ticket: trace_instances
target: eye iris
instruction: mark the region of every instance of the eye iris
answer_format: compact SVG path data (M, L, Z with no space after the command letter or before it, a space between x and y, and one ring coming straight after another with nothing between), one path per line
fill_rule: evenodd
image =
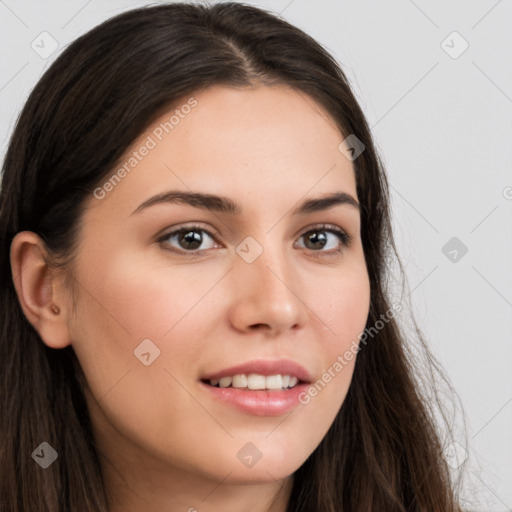
M201 245L202 241L202 234L198 231L182 231L179 235L179 241L183 248L192 249L197 249Z
M306 235L305 234L306 240L305 244L308 248L315 249L320 249L324 247L327 241L326 231L313 231ZM311 242L313 245L313 247L308 247L308 242Z

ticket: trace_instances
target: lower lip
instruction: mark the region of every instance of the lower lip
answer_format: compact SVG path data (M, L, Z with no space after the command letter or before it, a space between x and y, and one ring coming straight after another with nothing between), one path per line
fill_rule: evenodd
M243 412L257 416L279 416L287 413L300 404L299 397L308 388L308 384L299 384L292 388L285 390L251 390L235 388L219 388L200 382L201 386L211 393L215 399L226 403L234 407Z

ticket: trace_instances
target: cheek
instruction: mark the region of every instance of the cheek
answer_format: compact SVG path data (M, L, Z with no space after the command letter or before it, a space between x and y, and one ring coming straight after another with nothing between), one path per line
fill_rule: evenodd
M341 272L338 278L334 280L324 280L324 290L317 289L310 297L311 303L314 307L316 314L321 321L323 336L321 340L322 349L324 356L323 363L323 373L313 384L302 398L303 404L315 403L315 409L319 412L324 422L329 422L333 420L342 404L350 385L357 356L360 335L364 331L369 311L370 299L370 285L366 267L360 259L353 265L347 266L345 271Z
M81 273L76 277L80 284L77 311L71 327L72 343L95 397L102 397L130 372L129 377L123 381L123 388L127 388L128 382L140 378L141 388L162 389L169 386L170 378L163 368L182 373L189 373L199 350L201 341L212 324L217 310L206 295L225 274L205 265L193 271L185 265L155 264L154 260L132 254L117 253L113 252L107 259L98 254L82 260ZM137 400L139 388L133 388L128 395ZM144 366L144 358L150 362L148 366Z
M347 265L335 279L323 280L323 287L314 289L311 299L311 304L318 308L318 317L322 320L325 327L330 336L326 336L327 352L334 353L347 348L355 338L357 342L359 334L364 330L369 312L370 298L370 285L369 278L364 262L358 261L353 265Z
M127 252L113 253L108 258L100 262L91 258L85 266L87 270L81 278L88 293L82 294L81 306L96 323L101 323L101 327L120 331L125 338L133 342L147 338L162 339L189 314L193 314L201 300L222 277L223 273L207 264L198 266L181 265L141 254Z

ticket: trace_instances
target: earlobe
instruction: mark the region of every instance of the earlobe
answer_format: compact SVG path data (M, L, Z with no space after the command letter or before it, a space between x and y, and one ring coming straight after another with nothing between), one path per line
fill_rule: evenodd
M61 284L57 282L55 270L49 267L47 263L48 254L43 240L35 233L28 231L24 231L16 234L11 244L10 257L13 280L20 305L27 319L38 332L44 343L52 348L63 348L70 344L69 330L65 318L65 312L64 295L59 288Z

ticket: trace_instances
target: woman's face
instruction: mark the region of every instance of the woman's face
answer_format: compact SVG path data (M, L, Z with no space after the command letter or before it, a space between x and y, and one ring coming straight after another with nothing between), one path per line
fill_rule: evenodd
M69 321L70 338L91 389L87 396L93 423L102 450L112 459L148 471L176 470L216 480L226 477L231 482L260 482L283 478L297 470L324 437L344 401L352 376L355 359L336 365L364 329L369 309L369 281L360 236L360 218L357 202L356 185L353 164L338 148L343 139L329 115L310 97L284 86L238 89L215 86L188 97L162 116L137 140L118 167L98 187L86 206L74 270L77 287L76 313ZM320 381L316 396L307 393L309 383ZM293 383L299 378L298 387L282 390ZM352 240L345 246L343 232ZM317 201L335 195L333 201ZM211 386L221 377L220 387Z

